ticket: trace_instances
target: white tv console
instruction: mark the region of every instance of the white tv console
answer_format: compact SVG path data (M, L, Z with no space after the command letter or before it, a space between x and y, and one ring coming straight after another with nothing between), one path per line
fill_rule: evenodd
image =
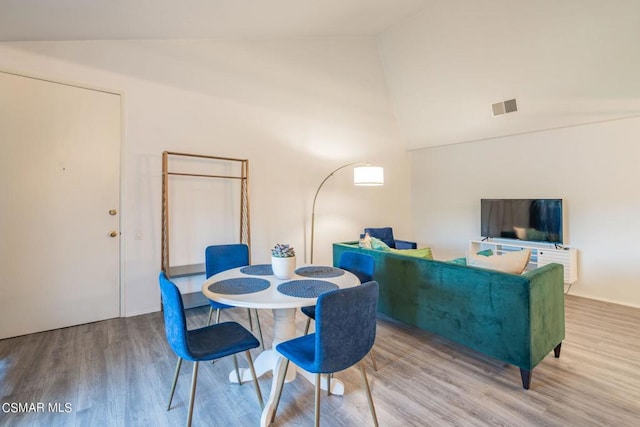
M476 253L482 250L491 249L496 254L521 250L527 248L531 250L531 258L526 269L531 269L553 263L563 264L564 268L564 283L571 284L577 281L578 277L577 272L577 249L566 247L556 247L552 244L548 244L520 241L492 239L490 240L474 240L470 241L469 248L470 252Z

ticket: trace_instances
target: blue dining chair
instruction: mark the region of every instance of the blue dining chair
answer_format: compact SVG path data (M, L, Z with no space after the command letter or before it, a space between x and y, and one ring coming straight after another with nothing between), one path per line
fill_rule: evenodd
M316 333L303 336L278 344L275 349L287 359L281 366L281 378L276 390L276 403L272 416L273 423L280 399L289 361L307 371L315 374L315 427L319 426L321 373L329 375L357 364L360 370L374 424L378 426L373 400L362 360L370 351L375 341L376 329L376 316L379 286L377 282L371 281L358 286L327 292L318 297L316 307Z
M179 290L175 284L167 278L163 271L159 276L159 280L162 298L166 337L169 344L178 357L167 410L170 410L182 362L184 359L194 361L188 415L186 426L191 426L197 381L198 365L200 361L207 361L221 358L232 354L237 372L238 366L236 354L244 351L248 360L255 388L261 407L264 406L251 355L249 350L257 347L261 344L249 331L236 322L227 322L215 324L192 330L187 329L186 320L182 298Z
M373 257L366 254L355 252L344 252L339 259L338 267L344 270L351 272L357 276L361 283L364 283L373 280L373 278L375 267L375 262ZM308 334L311 320L316 318L315 317L316 306L307 306L301 308L302 313L308 317L305 325L304 335ZM377 365L374 353L372 349L371 354L371 359L374 370L377 371Z
M249 265L249 247L245 244L228 244L224 245L216 245L208 246L205 250L205 263L206 277L208 278L215 274L226 270ZM219 323L221 310L233 308L232 306L209 300L210 307L208 321L207 325L211 324L212 317L214 308L216 311L216 323ZM259 336L264 350L265 347L257 309L254 309ZM250 328L253 332L253 325L251 313L251 309L247 308Z

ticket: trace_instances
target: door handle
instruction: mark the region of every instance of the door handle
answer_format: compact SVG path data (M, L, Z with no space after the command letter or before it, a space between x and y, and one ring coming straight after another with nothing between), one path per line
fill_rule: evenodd
M109 233L109 236L113 238L117 237L119 233L116 231L114 230Z
M117 210L115 209L111 209L108 211L109 215L114 216L117 214Z

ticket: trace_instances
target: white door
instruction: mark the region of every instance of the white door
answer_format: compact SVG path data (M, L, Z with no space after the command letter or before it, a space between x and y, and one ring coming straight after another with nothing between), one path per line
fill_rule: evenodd
M116 317L120 316L119 245L119 181L121 122L119 95L9 74L0 72L0 339L15 336Z

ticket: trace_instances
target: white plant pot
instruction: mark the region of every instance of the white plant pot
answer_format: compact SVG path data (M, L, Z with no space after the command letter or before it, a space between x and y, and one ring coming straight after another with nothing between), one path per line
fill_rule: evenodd
M272 257L272 269L275 276L279 279L290 279L294 275L296 267L296 257Z

